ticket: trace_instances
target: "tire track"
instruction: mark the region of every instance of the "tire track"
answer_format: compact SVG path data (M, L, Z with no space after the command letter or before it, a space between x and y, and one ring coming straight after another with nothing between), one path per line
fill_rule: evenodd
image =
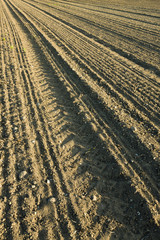
M121 59L119 59L119 63L124 67L124 65L126 65L126 67L125 72L124 71L124 69L118 69L117 68L116 75L114 73L114 78L119 73L119 79L117 79L116 85L113 81L111 82L115 87L119 86L118 90L121 91L122 91L123 88L127 96L129 92L133 99L133 93L132 95L133 90L135 93L135 81L137 81L135 77L132 72L134 71L134 72L137 71L133 69L130 71L130 75L132 73L131 80L133 83L133 84L126 88L122 85L124 83L128 85L128 80L126 75L129 75L125 73L126 72L128 72L127 68L129 67L126 64L124 64L120 63ZM143 95L143 99L140 100L141 107L138 105L140 109L142 109L142 106L144 101L147 102L147 99L144 99L144 96L148 97L147 96L145 93L146 89L145 88L143 92L141 92L145 86L145 84L140 83L141 80L142 83L142 77L138 83L137 84L139 85L136 92L137 94L138 95L142 97ZM92 59L90 62L88 58L88 61L85 63L88 63L88 65L93 65L93 57L94 59L95 57L97 66L96 67L96 71L98 71L99 66L102 65L102 68L105 68L107 69L111 67L108 64L107 68L105 67L106 63L105 61L103 64L102 59L99 59L99 61L97 61L99 57L98 54L94 54L93 56L92 54ZM87 47L88 51L88 55L90 54L90 50L86 45L85 43L86 39L83 39L80 35L80 41L83 41L85 48L82 49L81 50L77 50L77 55L78 54L83 50L85 49L85 53L87 51L86 48ZM155 97L156 94L157 96L157 101L159 98L159 94L157 95L157 93L158 88L156 88L152 95L150 97L152 96L153 102L156 98ZM71 46L71 40L73 45L73 41L70 37L69 40L66 42L74 52L76 49ZM111 79L113 76L110 75L105 73L106 74L100 72L102 76L103 77ZM90 46L92 44L92 47L94 47L94 53L96 53L96 49L98 46L90 42ZM152 87L152 92L154 87L155 89L155 81L154 84L151 85ZM137 101L137 96L136 99L134 97L134 105ZM147 80L147 84L150 84L151 79L150 78L148 82ZM151 98L149 98L150 106L151 104ZM110 70L111 74L113 74L113 70ZM153 103L152 107L154 107L155 103L156 102ZM132 88L132 92L128 89L131 88ZM65 38L67 39L68 37L66 34ZM60 36L61 42L62 40L62 36ZM84 57L82 56L81 57L84 61ZM149 108L148 104L147 106L147 110ZM113 60L111 58L111 56L109 60ZM115 67L115 63L113 61L113 63ZM121 84L119 84L119 82L123 82ZM122 71L124 74L122 76ZM140 73L138 72L138 77ZM142 76L144 78L145 77L144 75ZM150 107L150 111L152 110ZM122 80L122 78L123 76L123 81ZM158 114L157 117L159 118ZM133 77L133 82L132 80ZM148 114L149 116L149 111Z
M24 198L20 196L17 200L19 205L19 209L18 207L16 208L21 210L19 210L19 214L21 217L21 224L20 222L21 226L21 229L23 234L27 233L28 229L27 230L27 225L29 226L30 225L29 223L31 223L26 221L26 220L25 221L26 213L24 209L24 205L26 204L22 203L23 199ZM21 64L22 68L23 68L23 64L24 66L23 61ZM21 80L24 80L25 79L23 75L23 79ZM21 54L22 53L19 53L19 57ZM62 217L61 215L61 219L63 219ZM9 228L8 224L7 227ZM45 177L47 175L46 173ZM19 189L19 190L23 191L20 189ZM31 220L32 222L33 220L33 219ZM9 234L9 233L10 232L6 233ZM7 165L7 160L6 163ZM24 165L23 162L22 164ZM7 167L6 165L5 168ZM26 206L25 209L27 208ZM33 221L32 223L33 226ZM36 172L35 170L34 172ZM26 224L26 222L28 223ZM23 73L23 70L22 71ZM6 173L7 175L7 172Z
M117 134L116 133L116 135L117 135ZM121 164L122 164L122 163L121 162ZM124 167L124 166L123 165L123 167ZM130 168L130 170L131 170L131 169Z
M115 127L117 128L118 124L109 112L104 106L101 99L97 98L95 89L93 85L83 84L81 73L77 69L77 66L73 72L72 63L65 55L65 60L61 56L63 53L61 49L56 46L49 43L49 39L45 33L40 29L25 15L19 11L15 7L11 8L16 15L11 15L18 19L19 25L18 30L21 26L29 38L32 39L32 49L36 49L37 56L41 57L41 64L45 61L44 67L47 61L46 71L48 76L49 72L55 72L48 78L50 88L53 80L53 90L55 90L55 106L53 112L54 117L48 116L53 123L49 125L45 116L43 107L41 107L41 97L36 93L39 86L33 79L29 68L24 67L21 73L21 78L23 82L23 90L25 93L26 105L28 105L28 111L31 112L30 119L34 133L34 138L36 139L35 148L38 155L31 161L40 163L43 170L42 175L53 182L48 195L55 193L59 200L56 204L57 213L53 216L59 215L57 220L58 228L57 237L52 229L38 231L40 239L41 233L45 234L48 230L48 239L56 238L73 239L98 239L101 235L97 230L93 231L98 221L93 222L88 216L84 222L80 206L79 198L70 193L73 189L74 180L70 183L71 178L65 174L70 171L65 169L68 165L65 166L63 158L71 163L76 164L77 159L69 160L70 156L67 152L71 146L68 145L68 149L64 150L64 154L60 155L62 152L63 144L58 144L59 139L65 143L70 135L70 133L64 133L61 127L68 123L66 122L62 125L65 118L64 112L57 115L56 110L61 104L68 113L72 119L79 115L77 126L74 122L75 133L84 134L85 136L89 135L87 142L89 148L94 146L94 142L98 138L101 144L99 144L99 150L102 151L103 147L111 152L111 157L110 161L113 161L113 156L122 168L132 180L135 187L138 181L140 188L140 193L144 199L146 199L150 205L149 207L157 224L158 222L156 213L157 202L148 190L149 183L144 176L144 181L140 171L138 176L136 167L132 169L133 165L128 159L133 157L129 147L122 140L117 138L120 130L115 131ZM101 217L98 226L106 226L107 222L105 218ZM50 102L52 108L53 94L51 90ZM61 135L56 141L53 131L57 136L59 131ZM111 125L107 120L114 120L115 125ZM64 94L66 103L59 97ZM129 166L125 166L125 160L128 160ZM47 94L48 94L47 86L43 86ZM94 212L94 204L89 211ZM112 222L107 223L111 229ZM34 172L38 164L37 163L32 171ZM118 223L114 221L114 225L118 227ZM58 127L57 134L54 128ZM119 144L121 145L123 149L119 149ZM124 157L124 149L127 153ZM81 230L85 230L83 236ZM19 53L21 57L22 48ZM42 201L40 208L44 205ZM27 225L32 221L29 219ZM38 51L43 53L38 55ZM147 187L142 184L147 183ZM156 207L153 209L154 202ZM111 132L114 128L114 134ZM152 184L150 188L154 188ZM25 223L25 219L21 222ZM75 235L71 234L75 231ZM14 20L11 17L11 22ZM45 95L42 99L45 100ZM95 125L98 130L95 130ZM107 153L104 150L104 155ZM37 162L37 157L40 159ZM131 172L134 176L131 177ZM22 203L21 208L24 207ZM16 32L15 36L18 36ZM90 97L87 97L88 93ZM63 195L69 195L66 197ZM29 36L31 33L31 38ZM50 238L50 233L52 237Z
M140 112L142 109L142 104L141 106L137 105L137 102L136 101L132 102L137 106L135 107L139 107ZM152 129L151 125L150 124L146 122L145 127L146 125L147 130L149 126L150 129ZM150 131L153 132L154 135L154 131L156 134L157 130L153 127L153 130ZM148 115L147 113L148 116L149 114L152 119L153 121L153 118L147 110ZM136 116L138 115L133 112L132 116L136 115L134 116ZM156 120L155 118L154 122L157 123L158 123L158 119ZM146 105L147 107L148 109L148 104ZM145 110L145 114L146 116L146 112ZM116 86L115 83L114 86ZM113 86L113 81L112 84ZM104 87L104 84L103 85ZM130 101L130 98L129 99ZM146 108L145 109L146 111Z
M14 171L12 172L16 172L17 168L17 167L19 164L19 153L18 155L19 150L17 145L19 145L19 137L21 138L20 136L16 136L20 134L21 135L17 127L17 126L21 127L21 122L20 124L19 119L21 115L17 111L19 108L19 100L16 95L18 92L15 86L14 85L14 81L12 77L14 70L14 66L13 61L11 58L9 61L9 58L7 63L6 61L7 66L9 63L9 70L6 74L6 75L9 79L12 79L12 81L10 80L10 82L8 86L9 91L8 92L8 96L6 99L6 105L8 101L11 105L9 108L10 113L11 117L10 118L10 122L12 127L13 128L9 130L14 133L11 134L13 135L12 138L13 138L12 142L16 142L15 147L14 145L9 147L9 146L7 147L15 150L11 150L14 152L15 158L17 160L15 164L15 169L12 168L14 167L9 167L10 162L8 162L8 166L4 166L4 170L6 171L6 178L8 174L8 170L10 172L11 170L6 168L10 168ZM23 227L23 225L21 221L19 216L22 216L22 213L25 214L25 211L22 211L22 208L18 201L19 197L15 198L14 196L14 202L17 202L17 207L14 208L17 209L18 209L18 213L16 214L15 219L19 219L19 220L21 227L22 229ZM12 40L12 44L8 45L8 47L13 46L13 42ZM17 190L20 190L19 186L17 186ZM8 34L8 38L7 41L8 41L10 37ZM9 86L12 86L12 89L9 88ZM11 218L11 221L9 222L14 222ZM17 178L17 172L16 174L16 178ZM9 225L8 227L10 229L11 229ZM16 124L16 127L13 126ZM7 29L9 30L8 26ZM7 236L9 233L8 231ZM13 178L14 180L15 178L15 177ZM14 183L11 184L14 185ZM7 78L6 81L7 83ZM19 208L18 206L19 204Z
M48 169L49 179L51 179L53 182L53 174L51 169L53 168L48 164L48 160L46 162L46 158L47 159L51 158L50 164L51 163L53 158L55 165L56 163L56 159L53 152L51 145L51 144L48 139L47 129L46 131L45 128L43 134L36 130L37 139L39 139L39 148L41 155L45 155L48 154L48 158L45 157L43 160L44 167ZM67 228L68 223L70 222L68 218L67 222L66 222L61 212L61 210L59 207L59 203L57 203L57 212L61 220L59 224L61 229L61 231L64 235L64 238L68 237L68 240L70 235ZM25 75L24 71L22 72L23 78L26 82L25 87L30 94L29 100L28 101L31 106L33 103L37 104L37 100L35 94L35 93L33 90L28 89L28 86L32 85L32 89L33 89L33 83L30 82L25 79L27 78ZM37 108L37 111L40 113L36 116L38 119L33 123L36 125L36 129L38 129L39 128L37 124L37 122L44 124L45 124L44 120L42 116L43 116L39 108ZM73 218L73 219L76 223L78 221L75 216L74 211L72 208L72 205L68 198L67 201L68 203L64 204L69 208L71 213L68 214ZM60 183L58 184L62 185L62 189L65 194L67 194L67 190L65 186L60 170L57 169L59 181ZM32 111L33 115L36 115L35 108L36 107L30 106ZM57 192L56 191L56 190L55 185L52 190L55 194L55 192L58 194L56 195L62 194ZM47 136L46 143L44 141L41 136L45 136L46 134L46 138ZM58 169L58 162L56 166ZM39 119L38 121L39 117L40 115L40 121ZM49 149L49 152L46 150ZM71 215L72 212L72 217Z
M6 23L3 23L5 27L4 28L6 32L4 35L3 48L2 53L4 52L2 59L2 63L3 69L2 73L4 81L4 87L2 101L4 107L2 121L3 130L2 137L7 139L4 143L5 148L5 152L3 168L4 184L3 190L2 192L5 197L4 201L6 205L4 213L4 220L5 218L4 226L6 230L4 234L5 236L11 238L9 239L14 239L14 237L17 237L19 230L19 223L15 222L15 227L13 224L13 220L14 216L17 220L18 212L13 209L18 209L17 202L15 197L13 193L15 192L17 187L15 169L16 155L15 151L15 147L12 142L17 140L15 135L13 123L16 118L16 113L13 113L14 105L18 103L13 102L15 98L11 95L15 93L10 90L10 85L13 86L12 73L11 75L13 65L11 64L11 60L13 57L12 53L9 51L13 51L9 48L13 45L12 44L11 40L7 31L8 28ZM12 228L15 229L14 236ZM12 186L14 186L13 188L12 190Z
M151 134L156 134L157 132L156 128L151 125L150 124L150 123L145 120L145 125L146 129L148 129L148 127L151 127ZM136 115L134 111L132 111L132 118L133 117L134 117L136 121L137 119L138 118L140 122L144 122L144 120L141 119L139 115L138 117L137 113ZM150 169L149 165L148 164L149 169L148 170ZM124 97L123 100L124 101L125 101ZM130 111L128 112L131 112L131 111L129 108ZM148 147L150 148L149 144ZM122 99L122 98L123 97L119 98ZM128 109L126 109L127 111L128 111ZM157 167L154 168L157 169ZM96 88L98 87L97 85ZM145 116L144 119L146 118ZM101 85L100 83L99 85ZM122 103L122 100L121 101ZM140 138L140 135L139 136ZM157 143L158 145L158 142Z

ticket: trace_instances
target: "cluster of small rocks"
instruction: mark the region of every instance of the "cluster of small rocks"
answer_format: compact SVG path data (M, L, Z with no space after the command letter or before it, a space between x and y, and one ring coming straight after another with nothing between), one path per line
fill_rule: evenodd
M19 178L20 180L24 179L27 175L28 174L26 170L24 170L19 173ZM52 204L56 202L56 198L52 196L53 197L49 197L48 199L48 203L51 203ZM32 189L34 189L36 186L36 181L34 181L32 185ZM47 184L50 184L50 180L48 178L46 181Z

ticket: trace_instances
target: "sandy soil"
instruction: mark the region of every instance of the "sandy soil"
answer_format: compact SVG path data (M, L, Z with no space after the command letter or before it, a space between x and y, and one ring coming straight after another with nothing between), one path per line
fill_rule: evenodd
M78 240L160 240L160 191L160 41L160 9L157 1L140 4L140 1L116 1L112 0L107 3L103 1L80 1L22 0L0 0L0 110L0 240L15 240L27 239L42 240Z

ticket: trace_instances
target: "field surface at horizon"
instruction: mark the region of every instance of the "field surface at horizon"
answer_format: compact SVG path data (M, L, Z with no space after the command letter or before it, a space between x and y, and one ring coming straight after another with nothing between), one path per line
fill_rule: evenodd
M156 240L160 239L160 107L160 8L158 1L96 0L84 1L22 0L0 0L0 7L0 147L0 240Z

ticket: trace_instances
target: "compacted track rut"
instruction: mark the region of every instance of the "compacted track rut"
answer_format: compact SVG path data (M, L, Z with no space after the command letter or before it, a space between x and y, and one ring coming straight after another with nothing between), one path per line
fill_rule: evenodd
M1 18L1 50L0 54L1 60L0 72L1 76L1 136L0 143L1 151L0 174L1 208L0 213L1 239L156 239L160 236L159 225L160 218L159 191L159 157L160 153L159 112L159 88L160 80L156 74L134 62L98 41L87 31L59 16L59 10L53 11L59 8L63 9L63 2L57 2L60 6L45 7L41 2L3 0L0 4ZM73 8L73 15L79 22L77 10ZM156 34L156 20L150 30ZM99 15L99 11L94 8L95 18ZM153 16L149 16L148 20L155 20ZM96 27L100 26L97 19ZM139 12L139 18L143 17Z

